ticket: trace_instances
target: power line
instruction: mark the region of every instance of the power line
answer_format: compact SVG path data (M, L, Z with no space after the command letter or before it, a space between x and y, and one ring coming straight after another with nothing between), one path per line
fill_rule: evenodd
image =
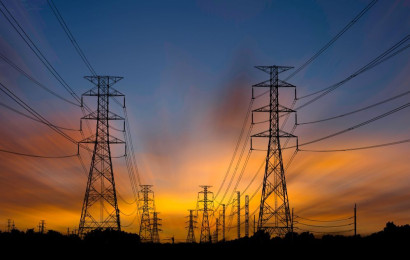
M359 69L348 77L341 81L337 83L323 89L307 95L297 98L302 99L323 92L322 94L312 99L296 108L295 110L299 110L304 107L314 102L333 91L349 81L359 75L367 71L384 62L400 53L410 47L410 44L407 45L399 50L395 51L397 49L407 41L410 39L410 34L405 37L387 50L367 64Z
M8 96L28 112L48 126L53 130L71 142L75 144L78 144L78 142L56 127L43 117L31 107L14 94L14 93L3 84L0 81L0 90Z
M128 217L133 215L136 214L136 213L138 209L138 207L136 207L135 210L132 211L132 212L128 214L120 210L120 213L125 216L129 216Z
M354 218L353 216L345 218L340 219L328 220L319 220L306 218L299 216L295 216L295 218L299 218L305 220L315 222L323 222L328 223L333 222L337 222L349 220Z
M316 53L302 65L290 75L284 80L286 81L293 77L307 66L321 54L326 50L337 40L348 30L369 10L376 4L377 0L374 0L368 4L363 10L346 25L340 32L336 35L324 46Z
M251 111L254 100L255 99L251 99L250 103L249 103L247 112L241 129L240 134L235 146L234 152L230 161L227 171L226 171L222 182L217 191L215 195L215 199L217 198L222 188L225 183L226 179L229 174L234 161L236 157L237 152L239 148L240 143L242 139L245 128L246 125Z
M125 225L122 225L121 223L121 227L129 227L135 223L139 215L138 212L133 219L129 224Z
M302 125L318 123L327 121L335 119L340 118L351 115L356 113L361 112L366 110L383 104L396 99L404 96L410 94L410 90L395 96L381 101L365 107L346 113L331 117L319 120L311 121L307 122L297 123L298 125Z
M133 205L133 204L137 203L138 199L139 198L135 198L134 201L130 202L126 201L120 194L117 190L117 194L120 199L125 203L129 205Z
M315 98L296 108L295 110L298 110L316 101L320 98L334 90L342 85L351 79L364 72L378 65L392 57L393 57L408 48L410 44L409 44L395 52L392 52L399 47L410 38L410 35L408 35L389 49L382 54L360 69L351 75L347 78L333 85L322 90L317 92L318 93L326 90L326 92ZM295 130L297 125L295 125L291 133L292 135ZM284 122L285 124L289 116L288 114ZM334 136L330 136L323 138L326 139ZM288 148L293 148L297 147L297 146L293 146ZM292 108L293 108L295 103L293 101ZM299 145L299 146L306 145L306 143ZM344 133L353 129L348 130L343 132ZM311 96L311 94L308 95L303 97ZM316 140L313 142L320 141L322 140ZM340 132L335 135L341 134Z
M294 227L294 228L304 232L316 233L321 234L330 234L345 233L350 232L355 230L353 229L345 230L328 232L313 231L299 228L300 227Z
M312 62L325 51L335 42L347 31L369 10L370 10L377 1L378 0L374 0L371 2L358 14L340 31L326 44L316 53L310 58L306 61L294 72L285 79L285 81L289 80L290 79L302 70ZM268 93L270 91L266 91L261 94L254 98L258 98ZM293 106L290 108L293 109Z
M7 153L20 156L30 157L37 158L53 159L66 158L70 158L75 157L78 155L76 154L69 155L55 156L46 156L42 155L30 154L25 153L17 152L1 149L0 148L0 152Z
M331 138L350 131L358 128L378 120L390 115L410 106L410 102L406 104L401 106L387 112L383 114L373 118L361 123L348 128L338 132L311 141L303 143L298 145L299 147L318 142L327 139ZM282 148L284 149L288 149L298 147L296 146L290 146L292 147Z
M237 163L233 172L230 180L221 200L220 200L222 204L229 190L236 175L237 171L238 168L242 160L243 155L247 144L250 138L250 134L254 125L251 124L247 133L246 138L240 153ZM221 204L218 204L218 205L215 211L218 209ZM249 155L248 153L248 155L247 158Z
M0 81L0 90L4 93L20 106L36 118L41 121L50 128L54 131L62 136L69 141L89 151L88 147L78 143L77 141L52 124L40 114L31 107L17 96L8 88L3 84Z
M352 148L339 149L325 150L309 150L299 149L299 151L306 152L342 152L359 150L370 149L383 147L396 145L405 143L410 142L410 139L406 139L404 140L388 143L380 144L368 146Z
M252 150L249 150L248 154L246 158L242 167L242 169L233 189L226 205L233 203L233 197L235 193L235 191L237 191L238 186L242 178L248 163L252 152ZM241 195L240 196L241 198Z
M84 104L83 108L81 99L78 96L55 69L31 39L15 18L10 12L4 4L2 0L0 0L0 3L7 12L9 16L8 17L1 7L0 11L4 16L13 28L36 56L47 69L65 89L76 101L79 104L81 104L81 109L84 116L85 115L84 107L88 110L91 114L92 111ZM91 132L88 122L86 122L89 131ZM80 131L83 136L82 130L80 130ZM9 15L12 18L10 20ZM13 24L12 19L14 22ZM88 149L88 147L85 148Z
M0 54L0 58L2 59L12 67L19 72L36 85L43 89L49 93L66 102L72 105L79 107L79 104L73 102L65 98L42 84L33 77L31 76L26 72L14 63L1 53Z
M312 225L301 222L297 222L295 223L300 224L306 226L312 227L327 228L343 227L344 227L353 225L354 223L345 224L341 225L332 225L326 226L316 225Z
M55 69L31 39L12 14L10 12L4 4L2 0L0 0L0 3L6 11L11 18L11 19L7 16L5 12L0 7L0 11L4 16L10 24L28 46L40 60L43 64L50 72L60 83L73 98L80 104L80 99L70 86L67 84L61 76ZM12 19L14 22L13 24Z
M20 115L30 119L34 121L39 122L39 123L47 125L48 124L44 122L28 115L22 112L7 105L1 102L0 101L0 106L1 106ZM50 124L54 127L57 128L64 130L71 131L79 131L79 129L76 129L64 127L58 126L54 124Z
M86 57L84 53L78 44L75 38L72 34L70 30L53 1L54 0L47 0L49 6L53 12L59 23L63 29L69 39L73 45L83 61L87 67L95 77L96 73L92 66Z

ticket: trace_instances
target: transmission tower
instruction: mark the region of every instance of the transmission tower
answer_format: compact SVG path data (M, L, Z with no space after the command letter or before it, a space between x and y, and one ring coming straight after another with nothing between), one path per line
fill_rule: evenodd
M7 232L9 233L13 230L15 230L15 225L14 220L10 219L8 219L7 228Z
M290 231L290 214L288 197L282 155L281 144L280 142L281 138L295 138L297 137L281 130L279 124L280 115L284 113L288 114L296 111L285 107L279 104L279 88L294 88L296 100L296 90L295 86L280 80L278 76L281 72L291 69L293 67L277 66L257 66L256 68L270 74L270 79L252 86L252 96L254 99L254 88L269 88L269 104L254 110L253 113L258 112L265 112L269 113L269 129L260 133L254 135L251 137L261 137L268 138L268 144L265 169L260 206L258 225L258 230L262 230L267 232L271 235L282 236Z
M44 234L45 230L45 220L40 220L38 227L39 231L40 234Z
M236 214L237 212L237 238L240 239L240 211L241 213L240 206L240 191L237 191L237 197L236 202L237 210Z
M153 214L152 232L152 242L155 243L160 243L159 232L160 231L162 231L159 227L162 225L159 223L161 220L158 216L159 213L154 211Z
M211 240L215 243L217 243L219 240L219 226L220 226L219 222L219 218L216 218L215 220L215 224L216 228L214 234L213 240Z
M110 144L124 144L124 141L110 135L109 130L110 120L124 120L123 118L110 111L109 105L110 97L125 96L111 87L123 77L109 76L87 76L84 77L96 86L83 94L81 100L81 104L85 96L97 97L97 110L83 117L84 120L96 120L96 134L84 139L79 143L94 144L93 153L83 205L79 227L79 234L82 235L85 233L98 228L103 229L108 229L121 230L119 213L111 155Z
M188 243L196 243L195 234L194 235L194 230L196 227L196 222L197 224L196 217L197 219L196 215L194 215L195 210L189 210L190 213L188 217L189 217L189 220L187 221L188 225L188 233L186 241Z
M245 237L249 237L249 197L247 194L245 197Z
M225 242L225 204L222 204L222 241Z
M207 186L206 185L202 186L199 186L204 189L198 193L198 204L199 211L203 211L201 230L200 239L200 243L212 242L211 241L211 235L209 223L209 211L213 212L213 193L208 190L211 186Z
M154 193L151 189L152 185L140 185L140 190L138 194L139 205L143 205L139 207L141 219L139 234L140 238L142 242L154 242L154 236L152 227L151 222L151 212L155 211L154 197Z

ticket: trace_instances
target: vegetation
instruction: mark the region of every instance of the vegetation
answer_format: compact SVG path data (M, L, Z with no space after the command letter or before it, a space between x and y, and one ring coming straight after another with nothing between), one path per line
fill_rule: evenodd
M383 230L365 237L359 236L340 236L326 235L318 239L312 234L307 232L303 233L289 233L283 238L270 238L268 234L260 232L249 238L211 244L191 244L181 243L175 244L167 243L163 244L141 243L138 235L130 233L107 230L96 230L88 234L82 239L75 235L64 235L58 232L50 230L44 234L38 233L31 229L24 232L15 229L10 232L0 232L0 247L18 252L22 249L32 252L41 252L45 254L53 252L72 254L88 254L96 256L95 252L104 256L111 255L149 253L156 255L167 253L200 253L200 256L211 256L216 253L221 254L230 254L242 256L250 254L271 254L277 256L296 256L300 257L313 256L317 258L353 258L362 255L365 259L372 255L388 254L392 256L398 253L406 251L410 241L410 225L398 226L389 221Z

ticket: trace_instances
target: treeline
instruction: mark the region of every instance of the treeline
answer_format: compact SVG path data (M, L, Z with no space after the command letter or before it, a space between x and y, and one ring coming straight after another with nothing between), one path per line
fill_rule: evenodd
M30 252L35 253L79 254L110 256L114 255L148 253L155 255L170 254L184 254L199 253L203 257L210 257L214 254L229 254L239 256L254 254L262 256L266 253L278 256L310 256L320 258L351 258L357 256L376 256L387 254L392 255L406 251L410 244L410 225L398 226L389 221L382 231L366 236L355 236L327 235L317 238L311 233L289 233L283 238L270 238L268 234L259 231L252 237L210 244L193 244L179 243L175 244L167 243L159 244L141 243L138 234L108 230L96 230L89 233L82 239L75 235L64 235L58 232L50 230L43 234L29 230L25 232L17 230L9 232L0 232L0 248L12 250L17 254Z

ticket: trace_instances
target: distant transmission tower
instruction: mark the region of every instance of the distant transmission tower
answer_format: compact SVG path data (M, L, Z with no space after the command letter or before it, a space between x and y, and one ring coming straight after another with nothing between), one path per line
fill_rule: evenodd
M40 220L38 227L39 231L40 234L44 234L45 232L45 220Z
M219 222L219 218L216 218L215 221L215 225L216 227L214 232L213 243L218 243L219 239L219 226L220 226Z
M154 193L151 189L152 185L140 185L141 188L138 194L139 205L143 205L139 209L141 212L140 217L141 215L141 220L139 234L140 238L142 242L154 242L153 226L151 223L151 212L154 212L155 208L154 199Z
M201 230L200 239L200 243L212 242L211 241L211 235L209 223L209 211L213 211L213 193L208 190L211 186L207 186L206 185L202 186L199 186L204 190L198 193L198 203L201 208L199 208L199 211L203 211ZM201 196L202 194L202 198L200 198Z
M15 225L14 220L8 219L7 226L7 232L9 232L9 233L13 230L15 230Z
M269 129L260 133L254 135L251 137L268 137L268 145L260 206L258 225L258 230L263 230L267 232L271 235L282 236L291 231L290 222L291 222L288 197L282 155L281 144L280 142L281 138L296 138L296 136L285 132L280 129L280 115L283 113L291 113L296 112L279 104L279 88L295 88L295 86L280 80L278 76L281 72L291 69L293 67L277 66L257 66L256 68L270 74L269 80L260 83L253 86L252 93L254 93L254 88L269 88L269 104L260 108L253 110L253 112L265 112L269 113ZM296 98L296 88L295 90L295 100Z
M249 237L249 197L247 194L245 197L245 237Z
M188 243L196 243L195 234L194 235L194 230L196 227L196 223L197 223L196 219L196 215L194 215L195 211L196 210L189 210L190 213L188 217L190 219L187 221L188 225L188 233L186 241Z
M123 118L110 111L109 106L110 97L123 96L123 94L112 88L113 85L123 78L122 77L108 76L86 76L85 78L96 86L83 94L81 102L84 96L88 96L97 97L97 110L83 117L84 120L96 120L96 134L80 141L82 143L94 144L93 153L83 205L79 227L79 234L82 235L85 233L98 228L107 229L121 230L119 213L111 155L110 144L122 144L125 142L109 134L109 121L114 120L124 120Z
M160 231L162 231L159 227L162 225L159 223L161 220L158 216L159 213L154 211L153 214L152 232L152 242L155 243L160 243L159 232Z

